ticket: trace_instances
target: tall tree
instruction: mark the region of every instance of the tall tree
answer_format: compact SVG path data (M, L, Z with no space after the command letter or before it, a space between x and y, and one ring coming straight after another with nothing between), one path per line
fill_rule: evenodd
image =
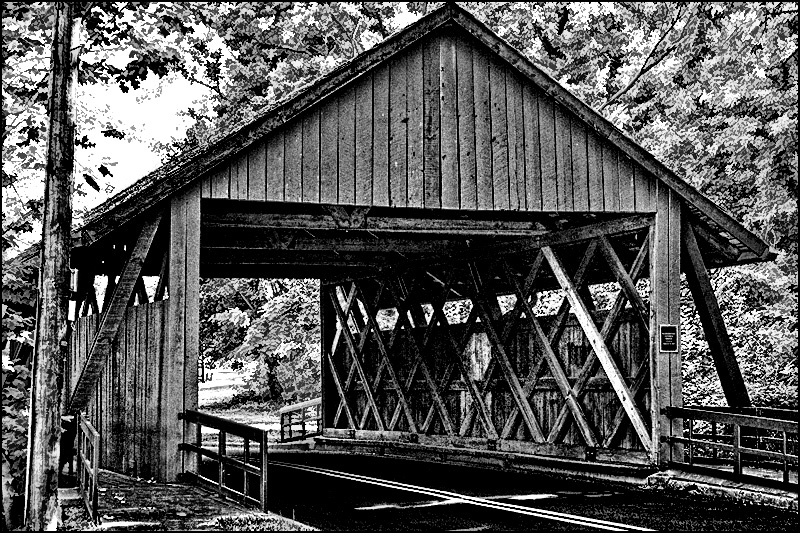
M70 239L72 219L72 190L74 146L73 88L75 71L72 55L75 4L67 2L57 2L52 44L51 77L48 101L49 128L42 238L42 251L39 275L39 299L31 394L30 438L28 470L26 524L29 530L56 530L60 516L58 497L59 451L61 428L61 390L63 383L63 363L67 344L68 320Z

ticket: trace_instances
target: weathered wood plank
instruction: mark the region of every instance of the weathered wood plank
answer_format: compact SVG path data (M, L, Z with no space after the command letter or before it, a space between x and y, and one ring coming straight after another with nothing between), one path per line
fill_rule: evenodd
M642 168L633 163L632 168L634 179L633 178L635 192L634 193L634 198L635 210L638 212L645 212L651 210L651 193L650 191L654 178L645 172Z
M274 132L268 137L266 142L267 158L267 185L266 199L272 201L283 201L285 197L284 147L284 130L279 130Z
M369 168L371 173L371 119L371 77L357 87L362 87L365 83L369 85L368 103L369 113L365 118L368 124L367 131L356 133L356 122L363 119L356 117L356 86L350 85L343 90L338 97L338 203L343 204L356 204L357 170L357 157L366 157L366 161L362 162L363 168ZM365 146L359 143L367 143Z
M604 193L603 170L602 144L596 133L591 128L587 128L587 164L588 176L589 210L595 212L599 212L604 210Z
M477 205L480 210L493 210L492 148L491 137L491 107L489 83L489 74L488 57L482 49L473 49L473 73L475 129L476 162L477 184Z
M317 106L311 110L306 112L303 117L302 124L302 201L307 202L318 203L320 194L320 162L319 143L320 135L319 112L319 107Z
M407 206L412 207L422 207L424 203L423 133L423 124L424 120L423 111L423 50L421 46L414 46L409 52L407 58L407 104L408 114L407 143L408 165Z
M556 127L554 103L547 97L538 97L539 111L540 139L541 169L542 195L542 210L547 211L555 211L559 209L558 192L556 137L555 131Z
M475 140L475 105L473 83L474 79L473 68L473 47L463 39L456 39L457 102L458 114L458 138L460 185L460 209L476 210L478 206L477 195L476 151Z
M571 149L573 176L573 188L574 210L582 212L589 211L589 178L588 174L589 170L588 165L587 131L583 123L573 116L570 121L571 135Z
M248 188L247 199L261 201L266 198L266 147L265 142L259 142L249 151L247 160Z
M507 79L509 92L508 97L509 144L510 184L510 208L517 210L527 210L526 201L527 195L525 173L524 109L521 80L515 73L511 72ZM514 139L512 140L511 135L512 125L514 132ZM513 172L512 169L512 158L513 160Z
M526 208L530 211L542 211L542 171L540 155L539 126L538 97L536 92L528 83L524 83L521 91L523 103L522 107L524 127L525 175L526 187Z
M651 446L649 431L635 403L616 363L608 348L604 339L591 317L588 310L579 295L574 284L567 274L561 261L554 253L550 247L545 246L542 249L560 285L565 292L572 308L586 336L589 341L627 414L644 447L649 450Z
M322 104L320 111L320 203L337 203L339 198L338 168L339 162L339 98L330 98ZM348 152L352 163L352 154L353 142L351 139ZM352 178L352 168L350 168L350 175ZM352 196L353 189L351 185L350 190ZM347 203L352 203L352 199ZM353 124L351 115L351 124ZM347 188L346 184L343 188Z
M458 209L460 205L460 186L458 140L458 122L456 68L456 42L451 38L444 38L439 40L440 90L440 130L441 206L446 209Z
M407 100L407 85L408 79L407 56L403 55L390 62L389 119L389 185L390 193L389 202L390 206L406 207L408 194L407 169L408 158L407 153L407 125L408 121Z
M212 174L211 181L211 197L216 198L229 198L230 174L230 164L223 164Z
M492 163L492 172L494 203L494 210L509 210L509 160L508 131L506 109L506 68L491 57L489 63L489 89L490 95Z
M603 140L602 145L603 171L604 197L604 210L608 212L618 212L620 208L619 179L617 157L619 152L607 142Z
M372 191L372 204L378 206L389 206L389 96L390 74L388 64L376 69L373 74L373 158Z
M570 139L570 119L569 115L565 109L559 105L555 105L555 130L556 170L557 194L557 206L559 211L571 211L574 209L573 186L572 163L572 153Z
M373 165L373 77L372 73L368 73L364 78L359 81L355 87L355 140L356 144L355 163L355 203L359 205L372 205L373 197L372 185Z
M247 199L247 184L248 180L247 171L247 154L245 153L236 157L231 161L230 168L230 199Z
M284 200L291 202L300 202L302 198L302 120L298 119L289 124L284 133L284 187L285 193Z
M120 325L124 319L126 305L132 295L135 284L141 274L141 270L161 220L161 213L159 212L146 221L130 255L124 266L118 283L109 301L103 303L105 308L102 320L88 355L70 402L70 411L83 410L90 399L92 390L96 384L103 366L111 351L113 342L117 334Z
M624 154L619 156L619 163L618 167L619 175L620 210L631 212L635 211L635 205L634 200L635 194L634 177L631 159Z
M424 208L441 208L440 132L440 92L439 37L434 37L423 43L423 162L424 174Z

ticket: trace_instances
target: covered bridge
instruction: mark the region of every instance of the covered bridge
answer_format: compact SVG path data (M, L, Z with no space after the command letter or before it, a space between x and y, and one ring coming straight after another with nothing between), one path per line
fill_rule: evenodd
M178 443L194 441L196 431L178 414L197 407L199 277L297 277L321 279L321 346L324 437L354 440L396 440L428 445L623 463L663 465L682 450L680 444L661 437L682 436L681 420L667 416L662 408L681 405L680 274L686 273L730 405L750 405L706 269L767 260L774 256L766 244L461 8L448 3L218 141L180 156L92 211L79 231L71 265L79 271L78 314L65 380L67 410L87 410L103 436L103 467L148 478L172 480L189 465ZM98 276L109 277L103 308L98 310L92 282ZM159 276L154 298L147 294L141 276Z

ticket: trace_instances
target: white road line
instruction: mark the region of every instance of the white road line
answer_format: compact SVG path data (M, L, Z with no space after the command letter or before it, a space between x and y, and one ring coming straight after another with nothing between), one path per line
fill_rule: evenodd
M332 477L357 481L369 484L402 490L441 498L462 500L466 503L498 510L503 510L536 517L612 531L626 531L630 530L643 531L655 531L650 529L619 523L564 513L500 502L493 502L484 498L435 489L377 478L316 467L296 465L272 460L269 464L325 475Z
M404 509L430 507L457 504L469 503L468 501L458 498L451 498L449 499L441 499L405 504L401 503L391 504L381 504L370 506L354 508L357 510L363 510L398 509ZM489 500L503 500L507 499L514 500L536 500L557 498L557 494L533 494L515 495L503 495L487 496L482 498Z

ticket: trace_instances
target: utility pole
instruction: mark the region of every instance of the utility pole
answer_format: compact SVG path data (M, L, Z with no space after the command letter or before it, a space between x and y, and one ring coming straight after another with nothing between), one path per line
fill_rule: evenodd
M43 222L42 227L42 252L39 273L39 300L32 376L26 496L26 529L34 531L48 530L55 531L60 520L60 508L58 499L59 451L61 428L61 390L63 386L63 361L67 346L69 291L69 262L71 241L73 168L74 162L74 115L73 108L74 68L72 58L74 14L75 7L73 2L57 2L55 8L48 108L49 123Z

